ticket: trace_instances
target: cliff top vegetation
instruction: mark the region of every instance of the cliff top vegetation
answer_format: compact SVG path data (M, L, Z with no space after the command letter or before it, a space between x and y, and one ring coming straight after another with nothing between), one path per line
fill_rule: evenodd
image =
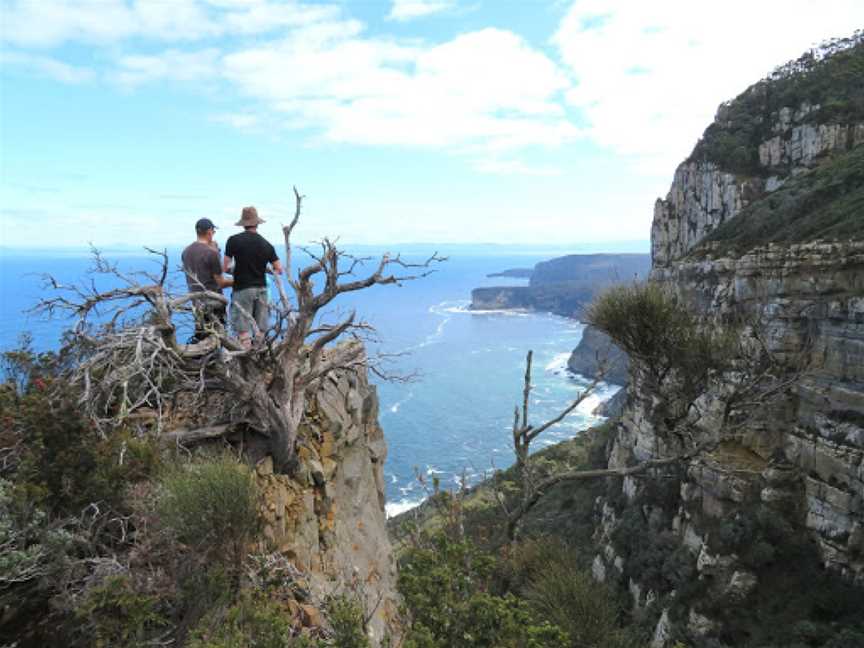
M715 121L707 128L687 161L704 161L716 163L723 170L742 175L761 175L768 171L759 164L758 145L772 136L773 115L785 107L796 109L806 103L817 109L802 117L802 122L837 123L855 123L864 120L864 44L864 31L858 30L850 37L828 41L783 65L736 97L720 106Z

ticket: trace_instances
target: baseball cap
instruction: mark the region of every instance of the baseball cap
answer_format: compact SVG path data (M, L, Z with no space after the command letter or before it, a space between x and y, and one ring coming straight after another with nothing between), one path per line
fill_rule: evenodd
M210 219L206 218L201 218L196 222L195 226L196 232L205 232L211 229L216 229L215 225Z

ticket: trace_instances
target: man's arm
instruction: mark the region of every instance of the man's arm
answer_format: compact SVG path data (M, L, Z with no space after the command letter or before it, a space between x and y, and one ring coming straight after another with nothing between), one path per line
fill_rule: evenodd
M229 287L233 286L233 279L229 278L223 277L223 271L220 267L218 251L210 263L210 271L214 280L219 288ZM228 264L228 257L226 257L222 265L227 266Z
M223 258L222 265L222 272L230 274L230 270L233 259L226 254Z
M225 278L221 272L212 276L220 288L232 287L234 283L233 278Z
M280 260L278 258L271 262L273 273L277 275L281 275L283 270Z

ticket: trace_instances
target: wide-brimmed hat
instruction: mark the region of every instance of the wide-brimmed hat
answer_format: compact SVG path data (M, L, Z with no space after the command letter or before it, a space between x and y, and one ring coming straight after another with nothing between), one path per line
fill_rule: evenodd
M253 206L249 206L243 208L240 220L234 224L237 226L250 227L264 223L265 221L259 217L256 208Z

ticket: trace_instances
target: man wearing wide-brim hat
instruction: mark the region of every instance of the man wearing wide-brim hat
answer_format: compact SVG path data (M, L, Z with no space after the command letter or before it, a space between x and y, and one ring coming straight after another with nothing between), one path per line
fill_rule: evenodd
M270 265L273 273L282 273L281 264L274 248L266 239L257 232L257 227L265 221L259 217L255 206L243 207L240 220L234 225L243 227L244 231L229 238L226 244L222 268L227 272L232 262L234 282L232 294L230 317L231 323L238 337L245 343L249 343L254 330L253 319L259 335L267 330L269 322L268 294L266 280L267 266Z

